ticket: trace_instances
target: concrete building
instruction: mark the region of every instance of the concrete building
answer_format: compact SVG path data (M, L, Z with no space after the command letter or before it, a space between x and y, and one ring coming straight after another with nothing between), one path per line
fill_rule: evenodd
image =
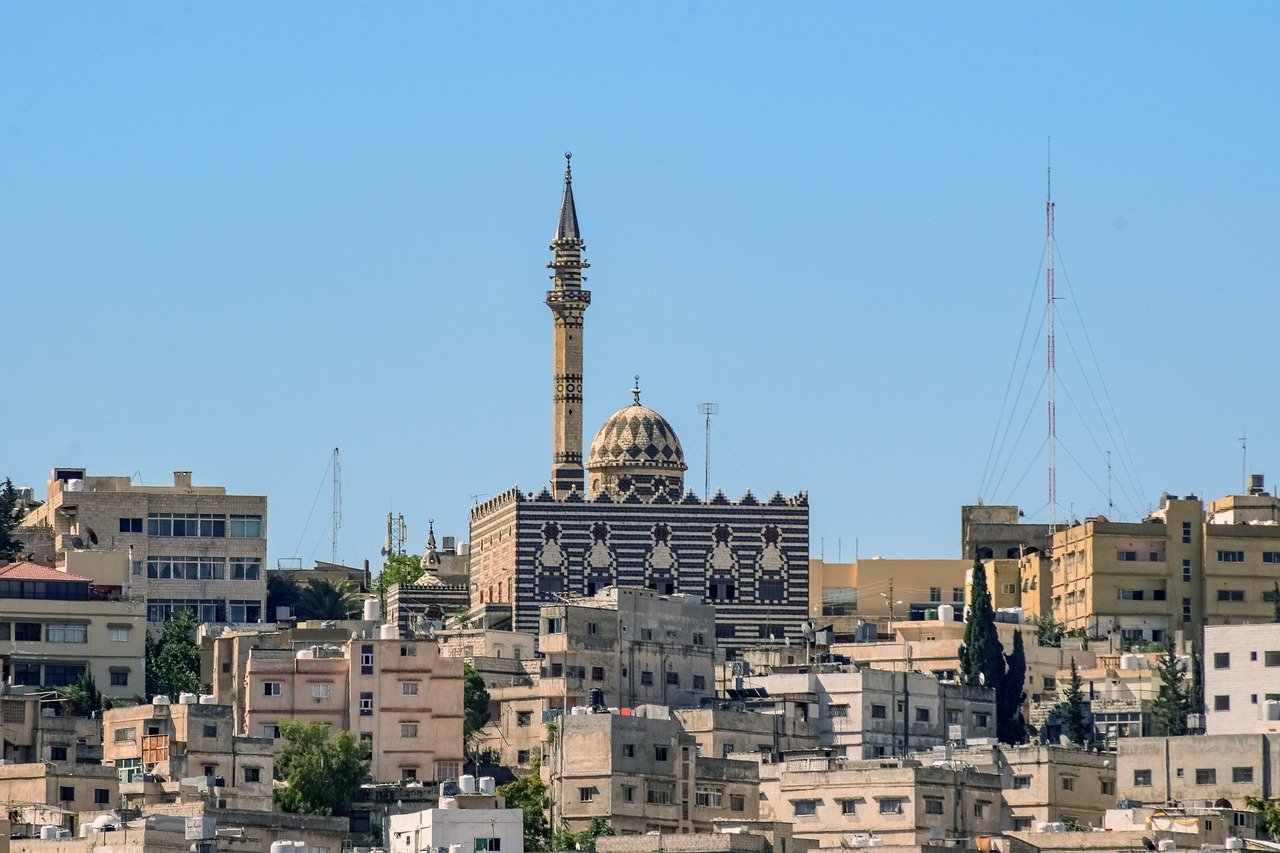
M458 796L443 798L439 807L405 814L392 815L390 819L390 853L432 853L458 845L465 851L500 851L504 853L524 853L524 825L523 810L506 807L500 796L464 792ZM480 781L492 783L492 778Z
M754 819L758 816L759 767L755 762L699 756L696 742L663 707L643 706L630 715L603 713L571 714L561 721L562 740L549 749L543 772L550 781L554 802L553 827L578 832L587 829L593 818L605 818L617 834L708 832L719 819Z
M114 768L121 782L121 798L132 807L165 803L196 801L254 810L273 809L274 749L270 739L237 735L230 706L211 704L212 696L198 697L185 693L181 702L175 704L164 701L103 711L102 727L104 732L103 763Z
M952 739L995 737L994 690L943 682L932 676L915 671L903 673L880 669L821 665L798 672L780 672L743 678L743 691L759 691L763 698L746 701L746 706L774 709L779 701L792 700L802 719L818 721L820 745L850 759L893 757L945 744ZM951 737L953 726L960 737Z
M963 610L966 572L974 565L971 559L897 559L871 558L852 563L828 563L820 559L810 559L810 618L824 626L830 625L839 639L854 639L860 625L871 623L882 629L880 633L892 633L892 623L924 618L929 611L936 611L943 604L953 605L957 611Z
M1211 735L1280 732L1280 624L1271 622L1251 625L1221 625L1205 627L1203 660L1206 715L1206 732Z
M742 758L748 760L776 761L785 753L819 748L821 741L821 722L776 708L769 713L737 707L732 701L718 707L681 709L671 712L683 731L693 737L697 745L699 755L726 758Z
M1017 559L1030 552L1046 552L1050 546L1051 525L1022 523L1023 514L1017 506L977 504L961 506L961 543L960 556L964 559Z
M1127 644L1161 643L1173 631L1198 629L1202 625L1273 621L1273 586L1280 577L1280 528L1270 516L1280 512L1280 501L1263 493L1247 496L1229 496L1211 503L1207 513L1200 497L1163 495L1161 506L1140 523L1113 522L1099 516L1059 531L1054 536L1053 555L1039 581L1052 587L1051 613L1070 630L1083 629L1094 637L1112 636Z
M1280 793L1280 740L1265 734L1200 735L1199 736L1126 738L1119 740L1117 750L1117 783L1119 798L1154 805L1178 802L1184 806L1243 808L1246 795L1274 800Z
M130 697L144 689L144 648L146 625L142 603L128 599L123 591L128 564L124 554L101 554L106 560L77 559L74 553L69 565L86 567L88 576L33 563L17 563L0 568L0 668L5 685L53 688L68 685L90 672L103 696Z
M5 817L15 824L15 829L31 832L46 824L77 832L82 814L112 810L119 807L119 785L114 771L108 767L88 765L53 765L40 763L8 764L0 766L0 802L6 809Z
M959 842L979 836L996 836L1008 825L998 774L967 767L929 766L912 759L863 761L846 759L824 754L788 754L782 763L761 766L760 795L760 818L792 822L795 839L813 839L821 850L865 846L870 843L887 846Z
M607 586L646 587L660 593L696 595L715 607L719 646L731 654L762 639L800 638L808 615L809 508L806 495L759 497L750 491L734 502L722 494L698 496L685 488L686 459L673 426L655 410L642 404L638 378L629 404L609 417L596 433L583 466L584 317L592 295L582 288L585 244L579 231L570 173L566 170L560 216L552 246L552 287L544 297L553 317L552 473L547 487L527 492L515 487L474 507L470 518L471 605L500 602L511 608L516 631L536 632L539 607L567 595L592 595Z
M1143 737L1152 735L1154 722L1153 709L1160 683L1157 667L1158 653L1099 653L1093 665L1078 665L1082 688L1090 710L1096 742L1113 746L1118 738ZM1038 728L1048 721L1048 716L1057 705L1063 701L1070 677L1069 667L1062 667L1055 676L1056 690L1046 690L1033 702L1029 721ZM1189 670L1189 657L1182 660ZM1048 736L1057 737L1055 729Z
M462 728L462 660L442 657L434 640L401 639L394 625L384 625L375 633L371 627L335 643L299 648L248 648L244 666L231 681L244 698L243 733L278 738L280 721L296 718L354 732L371 746L372 756L371 776L375 782L437 780L458 777L463 757Z
M37 693L25 695L8 694L0 697L0 761L14 764L41 762L58 765L99 765L102 760L102 730L100 720L67 715L61 707L61 703Z
M792 827L790 822L750 820L716 821L713 831L672 836L668 835L661 838L663 853L801 853L811 848L803 842L797 844L792 835ZM617 835L600 837L596 841L596 853L653 853L655 840L652 836Z
M88 476L84 468L54 468L48 483L48 500L21 521L18 537L49 538L57 555L86 550L104 550L131 553L131 587L147 601L147 620L158 625L183 608L193 610L201 621L257 622L262 619L267 586L263 566L266 557L267 499L261 496L229 495L223 486L193 486L191 472L174 472L173 486L136 486L129 477Z

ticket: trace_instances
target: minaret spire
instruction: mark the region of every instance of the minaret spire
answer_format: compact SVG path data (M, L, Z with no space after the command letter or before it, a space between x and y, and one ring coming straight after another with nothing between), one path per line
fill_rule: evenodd
M582 271L590 266L581 258L585 245L580 233L572 189L571 152L565 152L566 165L561 209L555 235L550 248L555 255L547 267L552 270L553 288L547 292L545 300L553 315L553 461L551 488L552 494L563 499L575 490L581 494L585 491L585 475L583 465L583 323L585 312L590 303L591 292L582 289Z

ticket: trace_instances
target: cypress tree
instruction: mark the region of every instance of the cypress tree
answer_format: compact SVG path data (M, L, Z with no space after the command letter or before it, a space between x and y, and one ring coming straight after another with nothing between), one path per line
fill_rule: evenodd
M1000 691L1005 672L1004 652L999 640L994 617L994 610L987 582L986 571L980 560L976 559L972 573L970 602L966 616L963 642L959 649L960 679L962 684L974 686L984 685L989 689Z
M1084 744L1086 735L1085 704L1082 687L1082 679L1079 673L1077 665L1073 657L1071 664L1071 674L1061 707L1063 721L1067 736L1070 741L1077 744Z
M1021 708L1025 695L1026 660L1022 633L1019 629L1014 634L1012 651L1006 658L1006 670L999 688L997 703L997 727L998 737L1001 742L1012 745L1024 743L1026 739L1026 725Z
M1191 698L1185 679L1187 672L1186 666L1177 655L1173 639L1169 637L1165 644L1165 650L1157 664L1157 671L1160 682L1156 699L1152 707L1155 734L1159 736L1180 736L1187 733L1186 716L1190 710Z

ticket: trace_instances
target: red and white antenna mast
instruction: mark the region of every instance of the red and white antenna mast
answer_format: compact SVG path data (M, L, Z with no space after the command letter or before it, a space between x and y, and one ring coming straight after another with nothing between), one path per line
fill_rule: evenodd
M1048 498L1051 533L1056 530L1056 409L1055 392L1056 378L1055 355L1055 317L1054 264L1055 256L1054 233L1054 205L1051 192L1051 149L1046 167L1047 189L1046 214L1046 235L1047 347L1047 418L1048 440Z

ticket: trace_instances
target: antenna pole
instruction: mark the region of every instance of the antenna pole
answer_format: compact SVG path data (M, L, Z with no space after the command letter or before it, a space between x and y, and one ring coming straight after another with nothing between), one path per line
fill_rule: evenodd
M1242 452L1242 474L1243 494L1248 494L1250 485L1248 477L1247 464L1247 433L1242 432L1242 435L1237 439L1240 443Z
M332 562L338 564L338 533L342 523L341 494L341 465L339 448L335 447L333 451L333 460L332 464L333 474L332 538Z
M711 402L699 404L699 411L705 418L704 468L704 500L710 500L710 452L711 430L711 419L712 415L718 414L718 404Z
M1107 461L1107 493L1109 514L1114 513L1114 504L1112 498L1112 480L1113 472L1111 462L1111 452L1108 450L1106 455Z
M1051 152L1046 167L1047 190L1046 213L1046 255L1047 337L1046 342L1047 364L1047 421L1048 443L1048 500L1050 515L1050 533L1056 531L1057 514L1056 483L1056 412L1055 319L1054 313L1055 305L1054 265L1055 257L1054 230L1054 206L1051 193Z

